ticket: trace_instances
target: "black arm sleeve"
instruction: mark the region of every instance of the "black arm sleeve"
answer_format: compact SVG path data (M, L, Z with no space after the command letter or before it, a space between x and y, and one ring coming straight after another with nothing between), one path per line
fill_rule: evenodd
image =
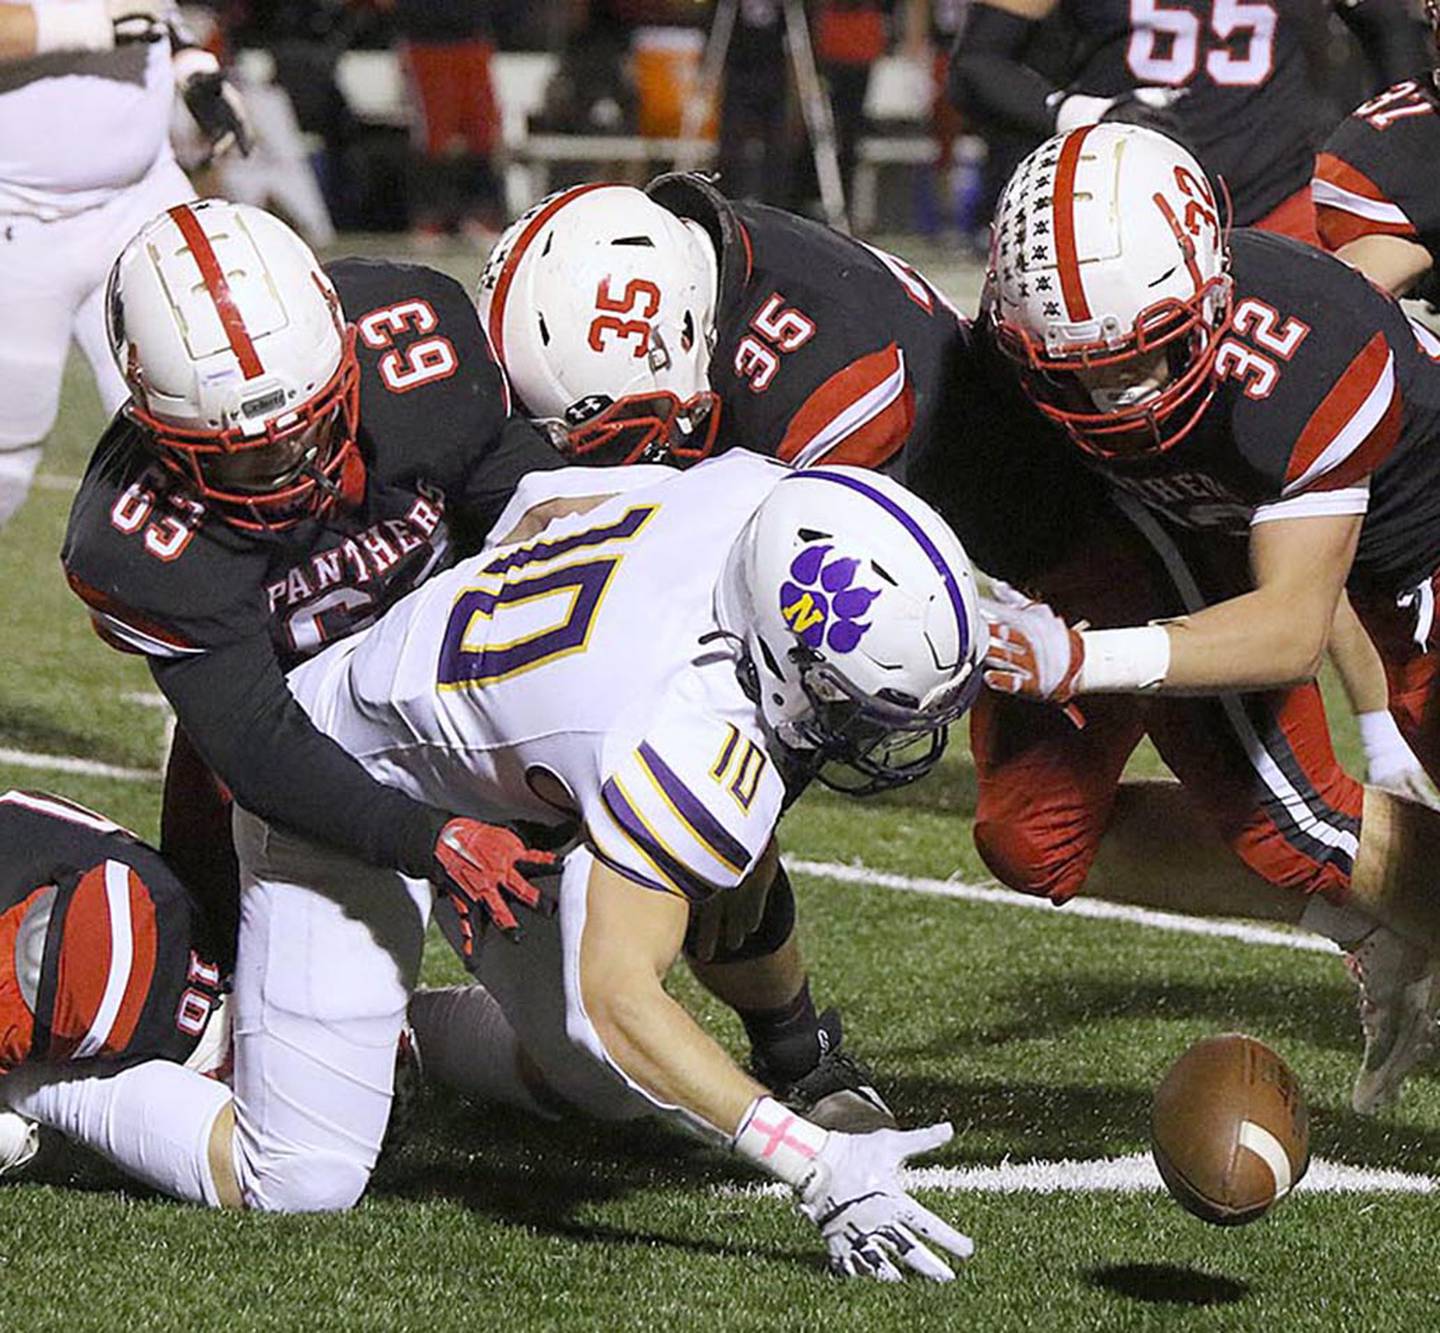
M267 638L257 635L202 655L171 659L150 658L152 673L199 752L242 806L258 816L313 840L337 847L372 864L391 867L418 878L430 876L434 844L449 816L373 779L339 745L316 729L290 691Z
M1055 110L1047 101L1056 86L1021 60L1039 24L981 1L974 4L953 48L948 77L948 93L956 108L995 127L1047 137L1055 131Z
M1403 0L1335 0L1334 9L1356 38L1378 79L1371 92L1377 92L1403 80L1426 77L1431 69L1422 25L1412 19Z
M527 419L512 415L505 421L491 449L475 460L454 493L447 493L458 552L462 557L479 550L485 536L503 511L520 481L530 472L564 467L568 462Z

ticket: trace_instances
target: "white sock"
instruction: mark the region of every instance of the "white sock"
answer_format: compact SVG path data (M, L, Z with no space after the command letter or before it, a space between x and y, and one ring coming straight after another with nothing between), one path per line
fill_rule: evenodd
M97 1075L92 1068L24 1065L0 1081L0 1095L11 1110L37 1121L94 1150L143 1183L181 1200L220 1206L209 1164L209 1141L215 1118L231 1101L231 1089L181 1066L163 1061L149 1061L112 1073Z
M1348 953L1380 924L1372 916L1357 908L1347 905L1336 905L1319 893L1313 893L1309 897L1298 923L1302 928L1330 939Z
M416 1038L424 1078L476 1098L547 1115L525 1084L520 1073L521 1048L517 1037L498 1003L482 985L417 990L409 1001L408 1020Z
M25 501L31 487L42 456L42 445L38 444L0 452L0 529L4 526Z

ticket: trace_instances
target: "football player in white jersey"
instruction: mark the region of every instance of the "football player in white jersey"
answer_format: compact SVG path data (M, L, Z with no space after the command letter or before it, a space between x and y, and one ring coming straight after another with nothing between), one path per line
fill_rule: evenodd
M196 48L171 25L175 8L162 0L35 0L29 4L0 4L0 289L5 295L5 318L0 327L0 527L24 502L58 411L63 370L72 337L90 361L105 412L113 413L130 392L112 362L105 331L103 297L110 264L138 228L156 214L195 195L170 151L169 130L177 85L202 132L219 153L232 145L248 149L248 134L238 97L222 77L213 54Z
M613 495L585 513L558 518L530 541L495 547L424 584L367 631L342 641L293 672L291 686L315 722L376 776L422 800L443 796L476 817L530 821L568 842L554 919L532 923L518 948L493 932L476 942L477 968L552 1086L590 1112L613 1117L664 1114L788 1183L823 1234L836 1270L893 1280L907 1268L941 1281L953 1275L938 1251L965 1258L972 1244L904 1193L901 1163L950 1139L949 1125L854 1134L824 1129L782 1105L731 1061L662 987L689 924L691 904L775 873L774 832L788 795L810 778L873 791L925 774L976 693L986 637L969 565L957 539L929 508L888 479L845 467L796 472L742 451L682 474L648 466L605 477ZM148 1146L118 1163L162 1190L195 1201L289 1211L347 1208L364 1192L389 1111L393 1055L432 903L431 886L308 843L242 811L235 816L243 905L235 980L235 1094L196 1079L189 1099L174 1096L146 1108ZM116 1083L143 1089L144 1064L111 1079L6 1081L11 1107L103 1151ZM566 494L567 472L530 490Z

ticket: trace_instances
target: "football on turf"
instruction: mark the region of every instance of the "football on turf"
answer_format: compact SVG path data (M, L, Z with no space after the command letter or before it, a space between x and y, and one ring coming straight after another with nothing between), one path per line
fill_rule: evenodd
M1259 1220L1301 1180L1309 1164L1308 1113L1300 1085L1282 1059L1266 1045L1246 1035L1232 1033L1196 1041L1172 1066L1155 1093L1151 1126L1152 1153L1164 1183L1177 1201L1193 1215L1216 1225L1235 1226Z

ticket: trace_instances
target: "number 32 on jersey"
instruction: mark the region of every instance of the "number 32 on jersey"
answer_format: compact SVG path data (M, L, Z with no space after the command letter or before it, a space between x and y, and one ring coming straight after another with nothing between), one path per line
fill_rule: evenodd
M632 507L618 520L553 539L537 541L491 560L479 572L489 582L463 591L452 608L439 655L437 682L441 689L471 688L495 684L586 649L606 593L623 559L623 553L599 553L596 548L635 537L659 508L656 504Z

